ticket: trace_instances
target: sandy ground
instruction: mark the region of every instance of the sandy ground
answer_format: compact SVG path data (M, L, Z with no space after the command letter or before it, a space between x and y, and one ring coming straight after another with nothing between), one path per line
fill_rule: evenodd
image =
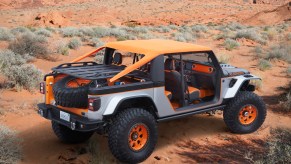
M207 23L212 22L220 24L235 21L257 25L266 24L265 16L261 14L264 11L274 11L279 5L263 4L253 5L242 1L234 0L230 1L222 0L207 0L202 3L198 0L191 1L183 0L177 2L173 0L166 0L162 3L150 0L146 1L135 1L131 0L125 1L103 1L105 0L96 1L92 0L88 1L77 0L71 1L45 1L41 0L35 1L16 1L5 0L0 2L0 26L12 27L23 26L52 26L56 27L75 26L109 25L112 24L119 25L129 21L135 21L135 23L143 25L181 24ZM286 74L287 63L280 61L276 61L271 70L263 72L256 68L257 62L252 54L248 52L254 47L243 43L239 49L231 51L231 53L223 48L220 41L214 41L205 37L204 39L198 39L196 43L213 48L215 53L220 54L227 54L231 56L230 64L250 70L251 73L259 75L264 78L263 88L255 93L261 95L268 106L268 113L266 121L263 125L257 132L246 135L235 135L230 133L227 129L223 121L221 112L212 117L205 114L193 116L168 122L159 123L159 135L158 144L153 154L144 163L175 163L188 162L176 152L185 150L178 144L186 141L191 140L201 144L220 144L225 142L225 138L230 137L234 137L243 140L261 139L263 140L267 138L271 128L284 127L291 128L291 120L290 115L277 114L278 105L277 96L283 92L277 88L286 85L290 80ZM23 140L22 144L24 156L20 163L87 163L89 158L85 155L74 155L74 150L78 147L84 147L84 144L76 145L67 145L60 142L52 132L50 122L40 117L36 113L36 109L35 104L42 101L43 95L26 91L0 90L0 106L6 109L7 113L0 117L0 123L5 125L17 131L19 136ZM65 62L68 62L80 55L93 49L92 47L86 46L82 46L80 49L72 51L69 56L59 56L55 62L38 59L34 61L35 65L44 72L49 72L51 68ZM107 146L107 141L106 137L95 135L94 138L100 142L100 150L110 161L115 162ZM268 24L274 24L279 23L290 17L289 12L284 10L282 19L278 19L274 22L267 21ZM7 44L1 42L0 49L6 48ZM68 161L64 160L72 157L73 160ZM39 20L34 19L39 16ZM281 11L275 14L281 14Z
M124 0L120 1L106 0L95 0L85 1L81 0L67 1L69 0L54 2L46 0L30 1L19 1L5 0L0 3L0 22L1 26L13 27L22 25L23 26L53 26L57 27L72 26L112 25L111 24L119 25L133 20L136 24L149 25L174 24L178 25L200 23L214 23L218 24L236 21L246 23L246 21L253 25L258 24L271 24L268 20L269 18L282 20L284 16L290 14L290 12L285 12L279 15L273 14L266 16L258 15L259 19L262 19L266 21L257 21L257 18L250 18L258 12L269 10L273 10L284 3L274 3L277 5L263 4L258 4L254 5L249 2L245 2L242 0L206 0L202 2L198 0L191 1L187 0L176 1L172 0L163 0L163 2L151 0L142 1L136 0Z

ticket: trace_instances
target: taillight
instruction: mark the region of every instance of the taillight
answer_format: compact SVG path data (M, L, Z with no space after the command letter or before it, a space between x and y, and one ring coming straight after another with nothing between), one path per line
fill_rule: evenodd
M42 82L40 84L40 93L45 94L45 84L46 83Z
M98 111L100 107L101 103L101 99L99 97L95 98L97 97L93 98L89 98L88 101L88 106L89 108L88 109L92 111Z

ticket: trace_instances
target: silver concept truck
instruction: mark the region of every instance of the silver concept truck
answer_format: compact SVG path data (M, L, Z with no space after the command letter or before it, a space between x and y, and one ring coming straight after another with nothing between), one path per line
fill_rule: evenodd
M70 63L65 63L53 68L51 73L45 74L44 81L40 85L40 90L45 96L45 102L38 105L40 115L45 118L51 120L53 131L61 141L69 143L78 143L88 140L94 132L108 135L108 141L111 152L120 162L133 163L140 163L149 157L153 151L157 142L158 133L157 126L158 122L170 120L192 115L219 110L223 111L224 122L231 132L241 134L255 132L263 123L266 116L266 108L262 99L254 93L255 87L249 81L261 79L246 70L224 64L220 64L210 48L193 44L167 40L130 40L128 41L111 42L95 50L76 59ZM103 54L102 58L95 62L92 56L98 54Z

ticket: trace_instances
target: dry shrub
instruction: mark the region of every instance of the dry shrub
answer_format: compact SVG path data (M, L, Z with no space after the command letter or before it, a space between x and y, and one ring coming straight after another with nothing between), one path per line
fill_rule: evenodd
M82 44L82 43L79 38L73 38L69 41L68 46L70 49L78 49Z
M258 68L262 71L264 71L272 68L272 64L267 60L263 59L260 59L258 63Z
M267 150L265 155L262 159L257 162L266 164L271 163L291 163L291 130L289 129L273 129L271 130L271 134L272 138L267 142Z
M26 33L21 35L11 42L10 43L8 48L14 52L18 54L28 54L34 57L48 59L49 57L48 55L49 51L47 41L45 37L41 35L36 35L32 33Z
M14 65L10 67L3 70L3 75L7 77L8 80L16 86L16 88L21 89L23 88L31 91L34 89L38 87L38 85L41 80L41 75L42 75L41 71L31 64L25 64L18 66L19 65Z
M19 161L21 158L20 144L20 140L17 138L15 132L6 127L2 125L0 125L0 163L6 164L15 163L19 162Z

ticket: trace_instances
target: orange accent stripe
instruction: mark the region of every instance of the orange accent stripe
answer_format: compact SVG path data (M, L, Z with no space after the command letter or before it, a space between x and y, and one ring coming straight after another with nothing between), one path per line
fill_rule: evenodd
M45 81L46 86L45 101L46 104L51 104L51 101L54 100L52 88L52 85L50 85L54 83L54 77L52 76L47 76L46 79L46 83Z
M83 59L92 55L105 48L106 47L101 47L97 48L97 49L93 51L83 55L71 61L72 63L75 62L81 61Z
M208 73L208 74L212 73L214 69L210 66L203 65L199 64L193 64L192 66L192 70L199 72Z

